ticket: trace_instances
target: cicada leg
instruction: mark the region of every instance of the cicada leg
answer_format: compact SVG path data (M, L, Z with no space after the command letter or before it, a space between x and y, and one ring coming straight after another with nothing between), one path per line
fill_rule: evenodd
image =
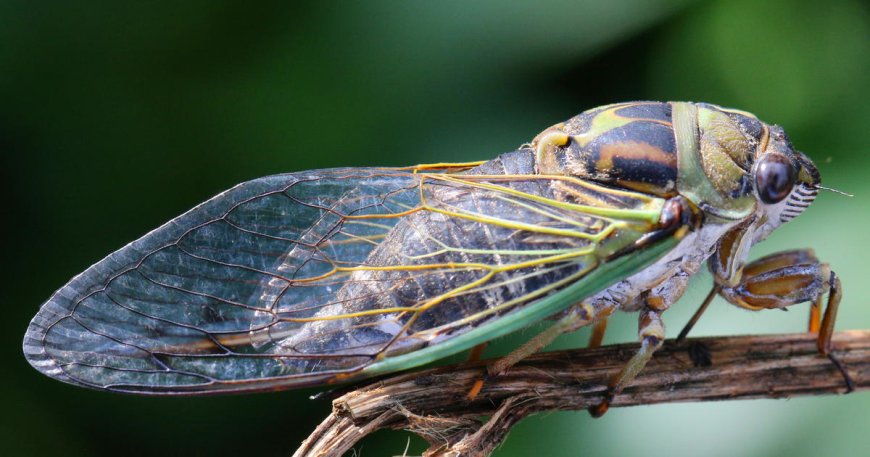
M662 344L665 338L665 328L661 318L662 310L646 307L640 312L639 321L639 338L641 342L640 348L618 374L609 382L607 392L603 401L588 410L593 417L601 417L608 410L613 398L635 379Z
M721 287L720 294L730 303L749 310L782 309L798 303L811 302L809 330L814 333L821 329L821 307L825 294L829 297L825 318L826 323L830 328L820 332L818 345L820 353L827 355L833 326L831 320L835 318L841 295L839 289L839 280L827 264L819 262L812 251L807 249L780 252L759 259L749 264L744 269L737 285Z
M567 313L555 323L516 349L487 367L487 374L491 376L500 375L525 358L538 352L550 344L560 335L572 332L590 323L598 313L594 307L582 303L569 309ZM468 395L469 400L474 400L481 390L485 382L484 378L475 381ZM608 310L607 315L613 310Z
M549 327L507 355L499 359L488 367L488 374L493 375L498 375L503 373L511 367L525 358L538 352L554 341L558 336L575 331L593 321L597 312L593 306L582 303L573 307L553 325Z
M813 333L819 333L821 325L821 313L823 298L822 294L813 300L810 306L808 325L808 332Z
M811 302L809 325L809 330L813 332L818 331L818 348L820 353L827 355L830 350L830 342L839 305L842 296L840 280L827 263L820 263L811 250L793 250L774 254L757 260L746 267L739 283L733 287L723 287L721 295L732 304L752 310L783 308L798 303ZM828 298L824 315L820 316L822 304L825 294Z
M683 342L691 330L709 306L713 299L719 294L721 289L719 285L714 285L702 303L687 323L682 329L676 339L676 343L679 344Z
M484 342L471 348L469 351L468 361L476 361L480 360L485 350L489 344L489 342Z
M609 316L603 316L595 321L593 325L592 332L589 339L588 344L588 348L596 348L601 346L603 341L604 336L606 332Z
M638 323L638 336L641 343L641 347L617 375L610 380L604 400L599 404L588 409L592 417L600 417L607 411L612 400L618 394L635 379L662 344L665 338L665 327L661 317L663 313L673 303L681 297L688 285L690 274L678 268L657 286L641 294L636 299L641 305Z
M468 361L472 362L480 360L484 351L489 344L489 342L484 342L473 347L469 352ZM467 396L469 400L474 400L480 392L486 379L481 378L476 380L469 392Z
M676 342L681 343L706 310L713 298L717 295L722 295L725 299L729 298L723 294L723 287L727 288L729 296L741 295L741 285L751 282L756 282L764 274L768 274L768 280L774 281L778 280L787 287L786 277L795 271L781 270L790 266L795 267L802 264L814 264L827 267L825 263L821 265L811 249L804 249L779 252L754 261L741 270L737 276L736 285L731 287L715 284L701 305L689 321L683 328L677 338ZM808 330L811 334L819 332L821 324L821 310L825 293L823 291L813 298L811 302ZM745 300L728 300L733 304L744 308L756 310L764 307L753 306ZM723 278L722 282L729 282L727 278ZM789 302L786 306L799 302ZM773 271L779 271L779 274L772 274ZM717 268L713 267L714 275ZM752 300L751 295L747 299Z
M749 310L782 309L798 303L811 302L809 324L809 332L818 333L817 346L819 353L828 357L837 367L842 374L846 383L848 393L854 389L854 384L841 362L831 354L831 342L835 321L842 295L840 280L827 263L820 263L810 249L779 252L759 259L747 265L743 270L739 282L733 286L722 286L719 291L720 295L732 304ZM825 295L828 297L823 316L821 310Z

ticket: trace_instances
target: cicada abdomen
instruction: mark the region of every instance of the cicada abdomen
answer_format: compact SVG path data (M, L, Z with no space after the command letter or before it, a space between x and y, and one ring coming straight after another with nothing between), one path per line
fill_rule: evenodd
M291 363L301 372L352 368L373 358L393 355L424 347L494 320L579 279L609 254L630 245L659 222L655 218L627 223L608 221L593 213L577 212L578 208L626 211L658 210L659 200L628 193L619 194L565 180L537 177L533 152L526 150L507 153L466 172L454 175L418 174L419 201L378 239L359 267L339 275L311 250L299 249L308 259L292 258L292 264L320 264L322 270L332 274L307 275L317 280L299 286L312 287L342 281L333 298L325 292L323 302L313 312L290 301L278 316L283 322L268 330L289 335L278 343L284 350L307 356ZM376 218L367 220L347 219L331 230L341 231L358 223L384 223ZM563 208L553 205L554 201L566 204Z

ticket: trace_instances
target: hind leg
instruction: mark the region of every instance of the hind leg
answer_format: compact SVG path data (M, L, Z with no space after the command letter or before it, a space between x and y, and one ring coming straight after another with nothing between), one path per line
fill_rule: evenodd
M487 374L491 376L499 375L524 359L538 352L550 344L560 335L572 332L590 323L598 313L594 307L584 304L580 304L573 307L555 323L507 355L500 358L487 367ZM486 382L484 377L474 382L467 396L469 400L474 400L480 392ZM611 313L611 309L606 314Z
M550 344L559 336L565 333L570 333L591 323L600 312L593 306L582 303L573 307L553 325L537 335L521 346L507 355L499 359L488 367L488 374L493 375L502 374L511 367L525 358L538 352Z

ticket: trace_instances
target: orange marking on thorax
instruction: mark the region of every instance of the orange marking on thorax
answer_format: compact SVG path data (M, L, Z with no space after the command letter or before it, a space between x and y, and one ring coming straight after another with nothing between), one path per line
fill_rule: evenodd
M602 146L596 167L602 170L608 170L613 168L613 161L616 157L628 160L646 160L665 165L669 167L676 168L677 164L677 158L675 154L670 154L650 144L631 141L627 142L612 143Z

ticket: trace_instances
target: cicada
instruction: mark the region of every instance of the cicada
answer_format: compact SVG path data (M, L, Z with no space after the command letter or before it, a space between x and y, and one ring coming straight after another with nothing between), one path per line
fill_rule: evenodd
M595 108L549 128L521 148L484 162L431 164L402 168L344 168L288 173L252 180L225 191L99 261L58 290L40 309L25 334L23 350L30 363L46 375L75 385L120 392L173 395L276 390L349 381L416 367L475 346L548 318L552 326L510 355L492 364L491 371L498 374L566 332L593 325L592 345L600 344L608 317L616 310L639 312L640 349L610 384L610 398L631 382L666 337L661 315L683 294L689 279L707 263L715 281L712 294L749 310L780 308L811 301L810 331L818 332L819 352L828 354L841 287L836 275L809 250L788 251L747 263L750 248L809 207L821 188L819 172L807 156L795 150L782 128L764 123L751 113L702 103L630 102Z

